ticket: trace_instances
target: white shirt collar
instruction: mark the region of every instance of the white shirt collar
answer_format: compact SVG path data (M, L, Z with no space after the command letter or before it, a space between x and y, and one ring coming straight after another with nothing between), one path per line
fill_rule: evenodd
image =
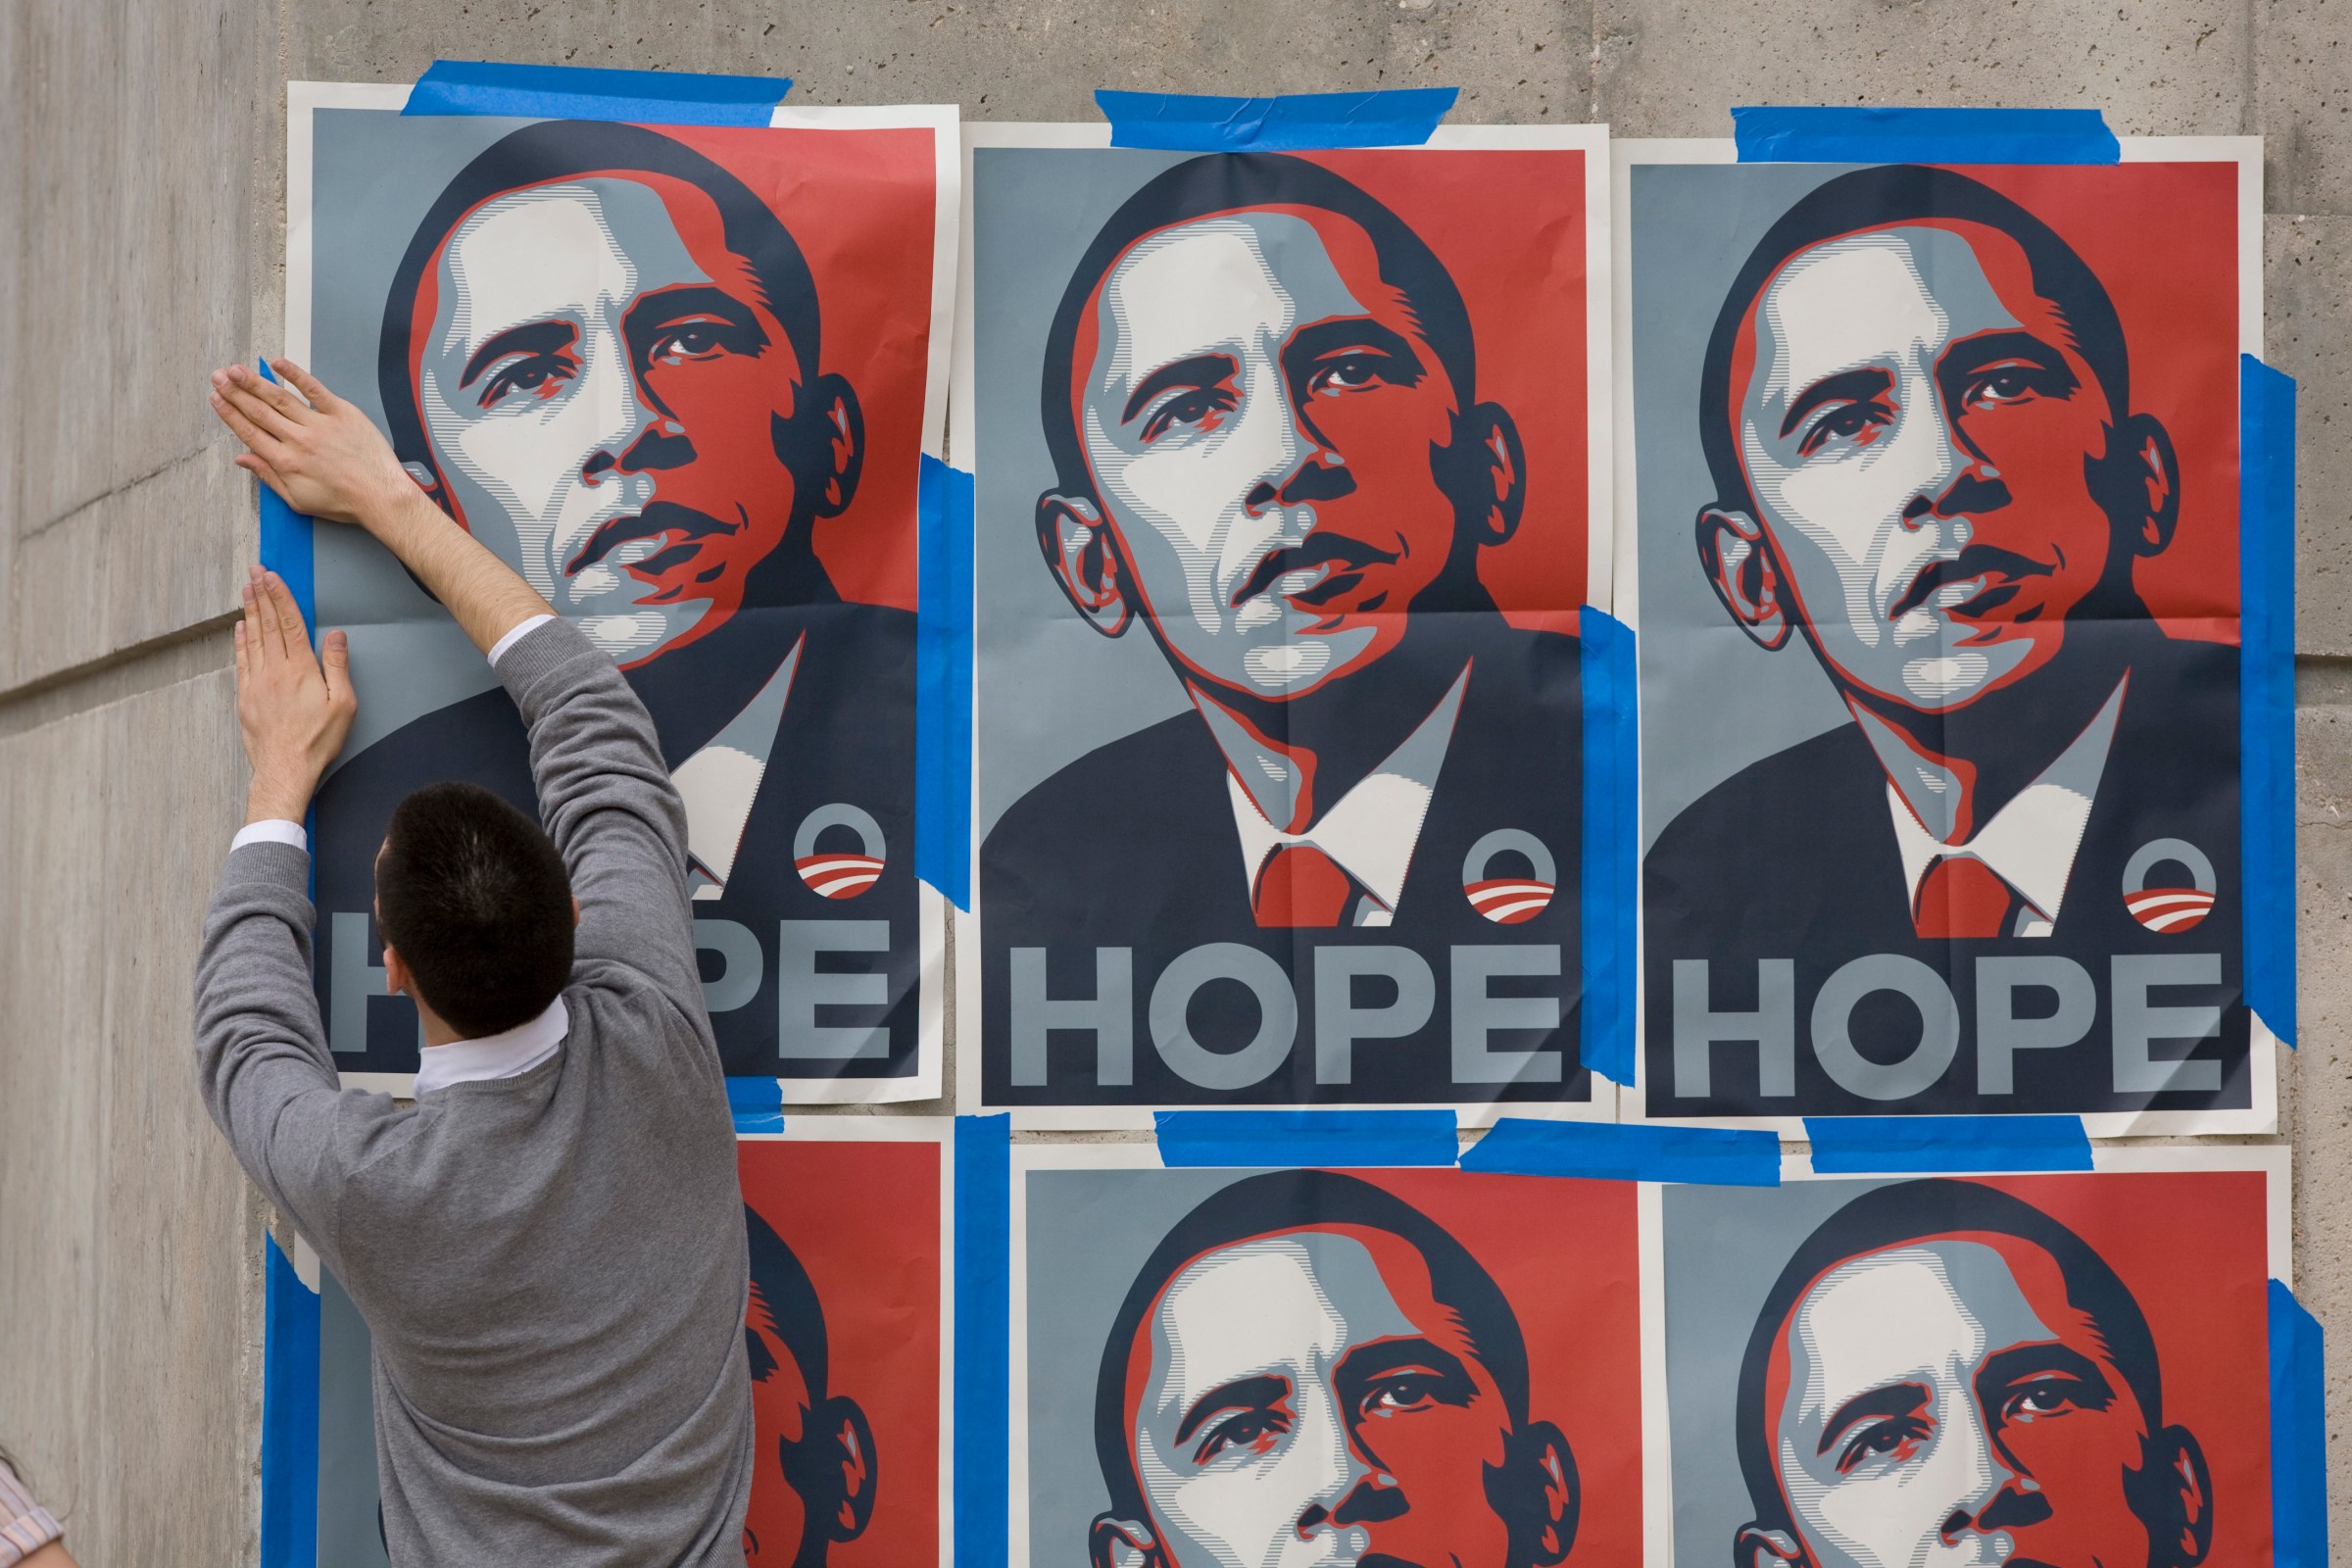
M776 670L739 714L671 773L686 811L693 900L706 901L721 898L739 852L750 813L768 765L806 637L805 631Z
M1396 750L1301 833L1291 834L1275 826L1242 778L1246 767L1273 780L1288 775L1288 764L1249 743L1242 727L1211 703L1196 702L1227 759L1229 795L1243 853L1246 885L1252 888L1266 859L1280 847L1308 844L1324 853L1367 892L1378 907L1357 909L1353 924L1386 926L1396 910L1470 675L1468 665L1429 714Z
M557 1054L568 1031L568 1011L560 996L541 1014L512 1029L482 1038L422 1047L414 1092L417 1097L458 1083L511 1078L527 1071Z
M2082 732L2036 777L1962 846L1940 842L1921 824L1899 790L1889 781L1886 795L1911 905L1915 907L1921 880L1936 858L1964 857L1981 860L2032 906L2021 914L2016 936L2047 936L2055 923L2111 746L2129 679L2127 675Z

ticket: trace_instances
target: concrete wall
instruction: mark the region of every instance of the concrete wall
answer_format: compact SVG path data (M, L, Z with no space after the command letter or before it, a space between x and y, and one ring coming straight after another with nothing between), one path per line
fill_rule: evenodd
M201 399L205 369L274 346L281 314L283 82L289 78L410 80L435 56L790 74L804 103L960 101L973 119L1084 119L1094 85L1248 92L1459 83L1463 120L1606 121L1624 135L1722 135L1727 105L1748 101L2095 105L2120 131L2267 135L2268 356L2302 381L2300 560L2303 1049L2286 1071L2281 1128L2296 1146L2298 1291L2339 1338L2329 1422L2336 1431L2335 1539L2352 1533L2352 993L2341 964L2352 920L2352 0L543 0L508 5L422 0L12 0L0 9L0 1433L69 1517L74 1550L87 1565L245 1563L256 1556L261 1239L267 1219L197 1107L184 1058L196 923L243 794L224 630L253 536L251 494Z

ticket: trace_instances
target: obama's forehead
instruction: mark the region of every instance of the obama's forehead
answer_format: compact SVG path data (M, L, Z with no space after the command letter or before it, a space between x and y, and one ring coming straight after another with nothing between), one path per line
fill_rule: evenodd
M1834 373L1887 365L1927 368L1951 344L1983 333L2023 328L2061 352L2075 348L2059 306L2036 292L2024 249L2013 236L1982 223L1895 223L1836 236L1800 250L1777 270L1750 308L1744 331L1753 368L1741 395L1749 417L1777 421L1796 394Z
M684 240L667 197L645 181L618 175L597 175L508 191L482 204L458 224L442 247L437 270L437 303L432 345L440 354L469 354L501 331L551 318L579 319L610 312L652 290L713 280Z
M1900 1383L1963 1381L1988 1354L2012 1346L2057 1340L2065 1314L2036 1306L2004 1251L1979 1240L1937 1239L1889 1248L1839 1263L1810 1289L1790 1314L1786 1334L1790 1395L1782 1417L1816 1421L1856 1394Z
M1417 319L1398 290L1382 281L1379 257L1370 234L1352 219L1319 209L1270 207L1222 212L1178 222L1146 234L1127 249L1099 282L1089 311L1095 353L1077 368L1082 394L1090 398L1120 396L1152 370L1204 353L1221 351L1238 359L1274 352L1299 326L1322 320L1371 316L1420 340Z
M1144 1328L1152 1367L1143 1394L1145 1414L1153 1419L1176 1420L1201 1396L1240 1377L1259 1373L1322 1375L1357 1346L1383 1340L1440 1336L1449 1325L1430 1320L1428 1268L1418 1251L1400 1238L1304 1229L1245 1240L1207 1252L1182 1269L1164 1289Z

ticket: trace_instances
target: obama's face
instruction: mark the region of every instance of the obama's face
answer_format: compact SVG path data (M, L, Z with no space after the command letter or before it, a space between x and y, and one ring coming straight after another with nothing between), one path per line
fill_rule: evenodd
M1776 1468L1796 1540L1751 1526L1742 1536L1744 1562L1801 1562L1813 1568L2139 1568L2154 1561L2182 1561L2183 1534L2194 1537L2208 1507L2205 1472L2192 1441L2170 1430L2158 1436L2096 1322L2071 1303L2057 1262L2036 1247L2003 1236L1927 1239L1855 1257L1826 1273L1798 1301L1774 1351L1766 1404Z
M748 574L782 542L795 515L810 506L783 453L796 434L813 430L820 448L832 438L835 472L855 466L855 414L799 407L828 394L798 358L747 260L725 249L716 206L699 187L662 174L589 176L509 192L476 207L450 232L418 300L413 383L446 501L459 518L621 664L638 663L712 630L742 605Z
M1515 1560L1506 1488L1548 1519L1556 1534L1570 1502L1565 1448L1548 1426L1514 1455L1514 1421L1458 1314L1435 1299L1428 1264L1410 1244L1382 1230L1343 1227L1295 1231L1240 1242L1203 1254L1173 1278L1141 1327L1130 1354L1127 1390L1131 1458L1150 1518L1097 1523L1096 1563L1189 1568L1505 1568Z
M2119 527L2095 492L2094 474L2113 448L2142 447L2119 460L2132 476L2123 493L2164 512L2175 480L2162 431L2112 407L2057 305L2036 293L2025 253L2009 235L1976 222L1864 229L1802 250L1780 269L1751 307L1731 368L1734 433L1754 514L1712 508L1700 517L1718 591L1736 615L1771 644L1802 624L1839 689L1863 701L1939 712L2024 679L2059 656L2074 612L2109 574ZM2132 518L2123 518L2120 548L2132 552Z
M1486 435L1463 434L1459 397L1407 298L1383 280L1371 238L1353 222L1315 209L1243 209L1179 223L1139 239L1104 275L1080 321L1070 395L1093 493L1047 497L1040 510L1041 541L1071 598L1106 631L1140 609L1183 675L1264 701L1296 698L1374 662L1402 639L1412 606L1461 549L1456 502L1439 482L1440 455L1459 438L1484 443L1502 491L1515 488L1518 446L1497 410L1479 410Z

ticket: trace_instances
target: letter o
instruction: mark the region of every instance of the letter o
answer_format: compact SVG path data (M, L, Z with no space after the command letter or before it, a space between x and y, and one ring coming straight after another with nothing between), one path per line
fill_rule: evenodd
M1822 1067L1838 1086L1861 1098L1881 1102L1900 1101L1925 1091L1941 1078L1955 1057L1961 1029L1958 1004L1941 977L1921 960L1900 955L1881 954L1856 957L1833 973L1817 995L1811 1014L1812 1044ZM1880 1063L1862 1056L1853 1044L1848 1027L1852 1010L1863 997L1879 991L1894 991L1910 1000L1921 1016L1922 1038L1910 1055L1899 1062Z
M1211 943L1190 949L1173 960L1156 980L1149 1003L1148 1019L1154 1047L1170 1069L1190 1084L1211 1091L1234 1091L1253 1086L1272 1074L1291 1054L1298 1030L1298 1004L1289 977L1273 957L1252 947L1232 943ZM1261 1014L1256 1034L1241 1051L1229 1053L1212 1052L1192 1035L1187 1016L1190 1000L1201 986L1215 979L1237 980L1250 988Z

